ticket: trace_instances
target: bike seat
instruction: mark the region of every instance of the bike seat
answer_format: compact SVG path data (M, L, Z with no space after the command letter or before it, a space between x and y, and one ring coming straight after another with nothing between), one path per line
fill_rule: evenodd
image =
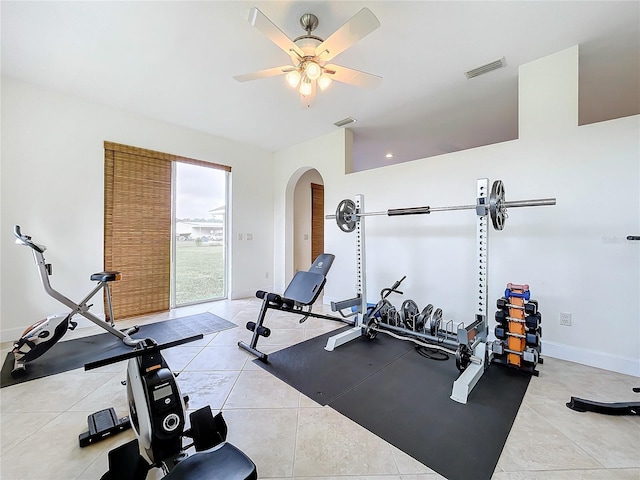
M93 281L104 282L108 282L117 281L121 279L121 272L113 271L105 271L92 274L90 278Z
M195 453L178 463L162 480L218 480L222 479L229 480L257 480L256 466L249 457L236 447L226 442L209 450Z

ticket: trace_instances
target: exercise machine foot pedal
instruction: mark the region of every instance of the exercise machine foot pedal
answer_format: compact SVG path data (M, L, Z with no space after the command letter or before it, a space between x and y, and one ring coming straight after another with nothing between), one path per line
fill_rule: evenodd
M148 474L150 467L139 452L139 444L137 438L112 450L108 453L109 471L102 476L100 480L145 480Z
M109 408L92 414L87 418L89 431L79 435L79 446L82 448L97 442L112 435L128 429L131 427L129 416L118 418L114 408Z
M194 441L194 446L197 451L201 451L208 450L218 445L226 440L228 431L226 423L220 411L215 417L212 413L210 406L206 406L193 412L190 415L191 432L190 433Z

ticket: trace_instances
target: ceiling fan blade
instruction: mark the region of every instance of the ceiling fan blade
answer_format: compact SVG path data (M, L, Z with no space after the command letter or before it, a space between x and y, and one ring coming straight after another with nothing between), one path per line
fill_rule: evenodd
M297 56L303 57L304 55L303 51L273 23L256 7L251 7L248 20L250 24L264 34L274 43L289 55L297 60Z
M371 88L377 87L382 81L382 77L368 73L333 64L328 64L323 67L324 71L332 80L353 85L358 87Z
M232 78L240 82L244 82L253 80L275 76L287 73L296 69L292 66L280 66L251 73L247 74L237 75Z
M316 48L316 54L321 60L326 61L330 60L373 31L379 27L380 23L375 15L367 8L363 8L341 27Z
M317 87L315 81L312 82L312 89L310 94L306 96L300 94L301 109L307 109L311 108L315 106L316 94Z

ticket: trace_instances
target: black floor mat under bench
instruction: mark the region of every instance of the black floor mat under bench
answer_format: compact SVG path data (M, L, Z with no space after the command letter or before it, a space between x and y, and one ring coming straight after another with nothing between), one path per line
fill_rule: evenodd
M14 363L14 358L11 352L7 355L1 371L1 387L4 387L83 367L87 363L109 358L130 351L131 347L125 345L113 335L105 332L100 334L69 340L61 340L42 356L27 364L27 375L14 379L11 375ZM159 343L164 343L199 334L208 334L235 327L236 325L211 313L206 312L198 314L139 326L139 332L132 334L132 338L152 338Z
M495 365L486 370L464 405L450 399L453 382L459 375L453 357L446 361L435 361L424 358L415 351L413 344L379 335L373 342L360 338L328 352L322 348L333 332L268 355L270 364L256 363L304 394L324 405L328 405L450 480L482 480L491 478L524 395L530 379L529 375Z
M253 361L260 366L318 403L324 405L330 404L335 399L390 363L413 349L413 344L402 342L388 342L384 348L377 348L373 342L351 342L340 347L333 352L327 352L324 348L327 338L353 327L345 327L328 334L313 338L288 348L269 354L268 365L258 360ZM331 355L340 350L338 357Z

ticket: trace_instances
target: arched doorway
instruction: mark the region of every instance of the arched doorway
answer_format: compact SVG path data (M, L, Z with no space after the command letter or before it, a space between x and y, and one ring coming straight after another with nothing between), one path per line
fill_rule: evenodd
M293 235L293 270L292 274L299 270L307 270L316 256L324 251L324 182L322 177L316 169L309 168L301 174L296 182L292 197L293 215L292 231Z

